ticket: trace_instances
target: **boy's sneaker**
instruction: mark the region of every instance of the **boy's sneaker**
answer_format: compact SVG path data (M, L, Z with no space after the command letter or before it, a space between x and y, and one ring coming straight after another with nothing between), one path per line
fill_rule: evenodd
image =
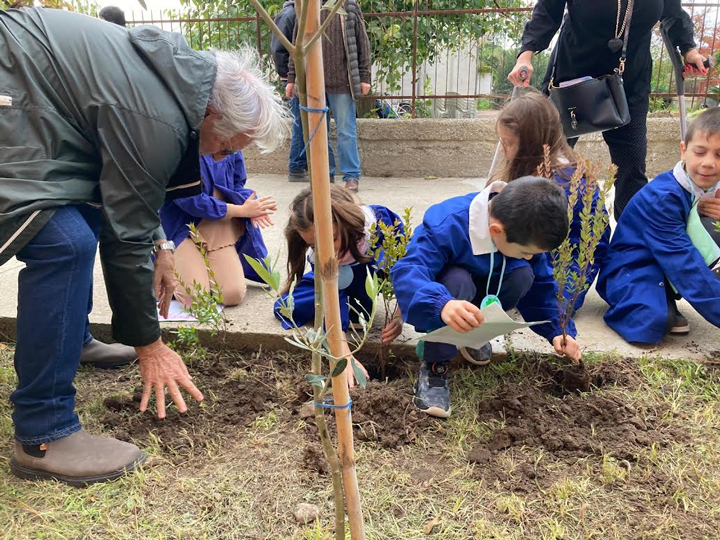
M675 311L675 319L673 325L670 330L670 334L677 335L687 335L690 331L689 322L681 313L676 306Z
M489 364L492 358L492 345L488 343L477 349L466 347L461 347L460 350L461 356L471 363L480 366Z
M305 169L294 171L290 170L288 173L288 182L305 182L309 181L308 171Z
M448 364L432 364L427 362L423 362L420 369L413 402L418 409L429 415L441 418L448 418L451 413L449 384L448 386L447 373L449 368Z

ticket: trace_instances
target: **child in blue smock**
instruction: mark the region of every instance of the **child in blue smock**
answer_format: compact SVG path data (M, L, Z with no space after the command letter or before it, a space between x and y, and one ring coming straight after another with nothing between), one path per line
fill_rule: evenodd
M368 269L372 273L377 272L377 261L368 254L371 248L371 228L379 222L389 226L402 227L400 217L386 207L378 205L360 205L348 189L333 185L331 189L331 203L334 228L335 248L339 262L338 279L342 330L347 331L350 325L358 321L358 312L367 317L372 307L372 300L366 293L365 285ZM288 249L288 279L282 299L275 302L274 314L282 322L283 328L288 329L294 325L281 314L281 307L287 303L289 286L296 283L293 293L294 306L292 317L294 324L300 326L314 322L315 310L314 277L313 271L305 272L306 262L313 263L313 251L315 244L314 219L312 204L312 192L306 188L291 202L289 219L285 231ZM383 343L390 343L402 332L402 318L398 310L382 332ZM382 243L383 236L379 233L378 244ZM350 349L345 341L346 353ZM351 376L348 381L353 384Z
M243 299L246 291L245 277L262 282L241 254L245 253L254 258L263 258L268 254L259 229L272 224L270 216L277 208L276 202L270 197L257 198L253 190L245 187L247 177L242 152L237 152L231 155L201 156L202 193L196 196L177 199L167 203L160 210L162 225L168 237L177 247L175 255L176 272L183 283L190 286L196 281L207 291L210 285L206 265L196 244L190 236L189 223L195 224L200 235L216 280L222 292L224 306L238 305ZM176 298L188 306L192 300L182 286L177 286L175 293Z
M554 180L569 194L571 179L576 170L578 157L565 139L560 118L556 108L545 96L530 88L519 95L504 107L498 118L496 126L506 163L505 167L496 178L508 182L518 178L536 174L545 157L544 148L548 148L551 168ZM585 281L587 288L577 298L574 308L575 312L583 305L586 294L594 282L606 253L610 240L611 231L609 222L596 248L593 262L587 272ZM581 230L581 213L584 207L579 196L573 212L569 236L573 246L573 262L571 270L579 274L578 261ZM607 214L606 207L597 208L599 193L596 189L591 211ZM568 284L564 293L567 298L574 296Z
M683 297L709 322L720 328L720 281L717 277L717 266L720 255L714 222L720 215L720 108L706 110L690 123L685 139L681 144L681 160L674 169L658 176L634 195L617 224L604 265L599 275L597 290L610 306L604 317L607 324L629 342L658 343L666 333L685 334L689 332L689 323L676 307L676 300Z
M579 346L573 338L576 334L574 324L570 322L564 343L559 321L556 283L547 260L547 252L559 246L568 234L567 199L561 187L553 180L526 176L509 183L495 181L481 192L453 198L430 207L415 232L406 254L392 269L392 279L399 307L406 321L420 332L429 332L447 325L459 332L467 332L484 322L479 306L490 300L498 300L505 311L517 307L527 321L551 321L531 328L552 343L556 351L576 360L580 358ZM449 363L457 353L455 345L424 342L423 360L416 387L414 403L422 412L439 417L448 417L451 412L447 375ZM465 353L479 360L488 359L492 348L488 344L481 349L466 349Z

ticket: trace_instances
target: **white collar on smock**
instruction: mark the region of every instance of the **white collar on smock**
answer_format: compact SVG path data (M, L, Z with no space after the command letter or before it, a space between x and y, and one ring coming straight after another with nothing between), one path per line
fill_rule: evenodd
M470 204L469 213L469 235L473 252L473 255L485 255L497 250L489 233L489 211L490 195L501 191L507 184L502 181L494 181L476 196Z

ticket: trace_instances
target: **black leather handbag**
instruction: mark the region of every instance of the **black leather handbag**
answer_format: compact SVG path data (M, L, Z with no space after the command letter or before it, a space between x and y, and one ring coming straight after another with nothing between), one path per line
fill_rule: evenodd
M629 123L631 119L626 95L624 89L622 75L625 67L627 46L632 10L632 0L630 0L629 10L630 14L625 29L621 55L618 68L611 74L597 77L566 87L554 86L553 81L557 59L557 54L553 63L550 81L548 87L550 99L558 110L561 118L564 134L568 139L591 133L601 132L621 127Z

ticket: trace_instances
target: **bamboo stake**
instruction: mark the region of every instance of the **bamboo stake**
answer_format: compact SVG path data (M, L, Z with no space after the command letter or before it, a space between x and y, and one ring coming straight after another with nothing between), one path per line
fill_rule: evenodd
M345 520L344 495L340 462L327 429L323 408L319 406L314 406L314 416L321 440L324 452L330 466L332 479L335 508L335 540L345 540ZM315 316L314 325L315 329L322 328L323 322L322 285L317 273L314 285L315 295ZM312 374L322 374L322 359L319 351L314 351L312 355ZM321 391L317 386L313 386L314 401L317 403L321 401ZM316 252L314 265L316 269L320 263Z
M316 245L320 264L315 269L321 276L326 327L329 329L328 340L332 356L339 358L343 356L342 335L338 283L338 263L334 247L334 235L331 211L326 119L324 114L309 112L308 117L312 138L310 142L312 165L312 182ZM364 540L365 536L359 489L356 476L351 415L350 408L335 409L338 437L338 454L342 468L345 499L352 540ZM306 53L305 60L308 106L314 109L324 109L326 105L321 41L317 39ZM308 6L308 13L303 36L308 42L320 27L320 0L305 0ZM342 373L333 379L332 387L335 406L342 406L349 403L349 393L346 375Z

